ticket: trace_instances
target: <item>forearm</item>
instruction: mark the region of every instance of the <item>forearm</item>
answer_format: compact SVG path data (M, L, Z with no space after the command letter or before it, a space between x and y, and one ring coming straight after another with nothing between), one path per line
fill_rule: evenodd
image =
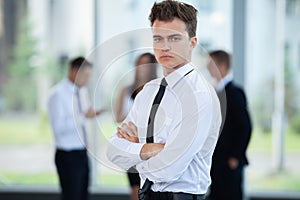
M127 170L131 167L136 165L143 161L142 160L140 156L140 154L141 150L144 144L140 143L136 143L130 142L122 138L118 138L116 135L112 136L109 142L106 154L107 158L112 162L123 169Z
M144 144L140 152L140 156L142 160L147 160L152 157L156 155L162 150L163 150L164 146L164 144L148 143L149 144Z

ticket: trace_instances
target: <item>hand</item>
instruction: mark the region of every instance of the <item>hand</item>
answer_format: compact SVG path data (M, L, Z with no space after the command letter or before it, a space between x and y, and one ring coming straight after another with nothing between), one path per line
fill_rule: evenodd
M101 114L106 111L105 109L101 109L96 111L94 109L90 108L89 109L85 114L85 117L88 118L93 118Z
M117 128L117 135L119 138L123 138L131 142L138 143L139 143L138 133L138 129L137 128L133 122L129 122L128 124L124 123L122 123L120 127Z
M165 144L151 143L147 143L145 144L144 144L141 150L140 155L140 156L142 160L146 160L156 155L164 148Z
M236 158L230 157L228 161L229 168L233 170L237 168L239 166L239 162Z
M103 108L95 111L96 115L97 116L107 111L107 109Z

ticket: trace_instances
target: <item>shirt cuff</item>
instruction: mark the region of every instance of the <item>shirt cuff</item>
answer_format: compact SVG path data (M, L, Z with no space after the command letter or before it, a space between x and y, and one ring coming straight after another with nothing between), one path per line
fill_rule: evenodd
M135 160L139 162L143 161L140 156L140 154L141 150L144 145L143 143L132 143L128 148L128 153L133 154L131 155L136 155L136 156Z
M126 140L126 142L131 143L126 147L127 148L120 151L125 151L124 154L125 152L124 157L125 155L124 159L120 159L116 164L120 166L122 168L126 170L127 170L131 167L135 166L142 162L144 162L143 161L140 156L140 153L142 148L144 144L142 143L132 143ZM122 146L121 144L120 148ZM125 140L124 138L123 140Z
M125 170L127 170L131 167L135 166L143 161L140 156L140 152L144 144L142 143L134 143L126 140L122 138L119 138L115 135L111 137L110 142L107 149L107 156L109 160L118 166Z

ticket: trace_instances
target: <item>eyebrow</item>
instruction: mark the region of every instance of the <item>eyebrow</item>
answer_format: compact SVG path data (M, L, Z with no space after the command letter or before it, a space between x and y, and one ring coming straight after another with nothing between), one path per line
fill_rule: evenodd
M177 36L183 36L180 34L171 34L173 35L168 35L167 38ZM163 36L157 35L153 35L153 38L157 37L161 37Z

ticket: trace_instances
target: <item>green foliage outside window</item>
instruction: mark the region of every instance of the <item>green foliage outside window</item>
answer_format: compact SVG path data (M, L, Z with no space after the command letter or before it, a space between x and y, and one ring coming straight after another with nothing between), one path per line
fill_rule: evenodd
M27 17L25 17L21 20L20 24L16 42L13 52L12 58L9 64L8 69L8 81L4 89L4 93L5 109L9 111L34 111L36 106L36 88L34 80L35 66L33 65L35 56L37 56L37 52L35 50L35 46L36 42L35 38L31 35L31 26Z

